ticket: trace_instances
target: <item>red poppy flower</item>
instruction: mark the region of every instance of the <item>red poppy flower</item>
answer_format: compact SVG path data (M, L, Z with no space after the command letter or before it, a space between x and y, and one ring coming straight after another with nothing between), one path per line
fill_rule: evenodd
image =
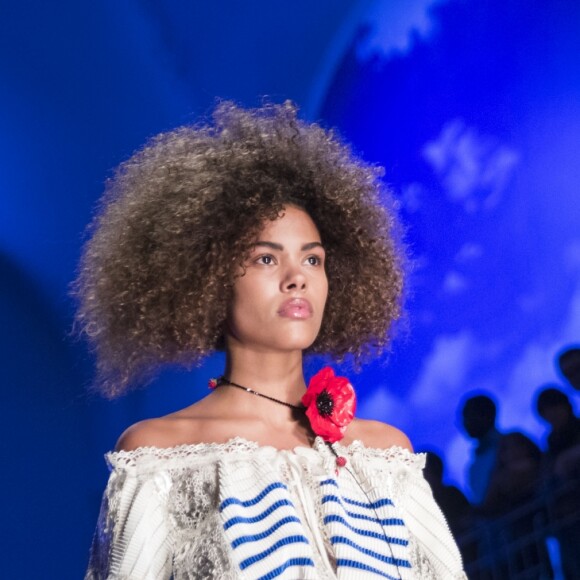
M353 419L356 407L356 398L354 390L347 378L335 376L332 368L325 367L312 377L307 390L301 400L302 404L307 408L306 413L314 432L328 442L333 443L342 439L348 425Z

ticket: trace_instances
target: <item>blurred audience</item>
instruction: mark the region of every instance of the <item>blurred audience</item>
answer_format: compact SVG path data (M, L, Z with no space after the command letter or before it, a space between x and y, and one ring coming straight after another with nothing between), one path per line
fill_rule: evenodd
M497 461L491 476L487 492L483 501L478 507L477 512L481 515L496 521L501 518L500 527L493 526L494 534L488 545L495 547L495 551L501 554L499 558L495 558L495 573L489 575L490 578L500 577L505 578L521 577L538 578L552 578L552 571L543 532L547 518L543 506L539 503L534 503L540 492L542 480L542 452L534 442L521 432L511 432L503 435L499 443Z
M444 465L440 455L428 451L425 476L461 548L469 578L473 580L548 580L556 577L568 580L580 580L580 417L576 416L571 400L559 386L549 384L540 389L535 402L536 410L548 427L545 453L520 430L502 434L496 427L497 406L490 396L480 394L468 397L460 407L464 431L475 443L467 472L470 503L458 488L443 483ZM573 388L580 390L580 348L568 348L558 358L558 365L563 375ZM546 545L549 538L558 539L559 557L553 552L551 562Z
M467 398L462 409L462 416L464 428L469 437L477 441L477 445L473 451L472 460L468 468L468 482L471 494L471 502L475 505L481 504L486 496L492 473L496 463L499 445L502 436L496 427L496 405L490 397L485 395L478 395Z

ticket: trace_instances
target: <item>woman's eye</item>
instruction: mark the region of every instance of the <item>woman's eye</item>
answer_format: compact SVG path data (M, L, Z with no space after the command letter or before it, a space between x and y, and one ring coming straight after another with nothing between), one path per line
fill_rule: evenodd
M319 257L315 255L311 255L313 256L309 256L307 259L308 264L314 266L323 264L322 263L322 259Z
M273 264L274 261L273 256L269 255L264 255L257 258L256 262L260 264L269 265Z

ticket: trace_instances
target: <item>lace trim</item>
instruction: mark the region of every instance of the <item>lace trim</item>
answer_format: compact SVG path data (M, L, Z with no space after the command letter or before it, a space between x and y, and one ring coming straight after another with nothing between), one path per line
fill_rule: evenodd
M344 446L336 444L337 448L341 449L349 455L355 455L364 460L369 460L378 459L385 460L389 462L398 462L410 467L421 469L425 468L426 458L426 453L414 453L405 448L398 446L394 446L384 449L365 446L363 442L359 440L355 440L349 446Z
M313 448L297 446L292 450L279 450L271 446L263 446L256 442L237 436L224 443L207 443L183 444L172 447L164 448L153 446L146 446L128 451L123 450L106 453L105 458L110 468L130 468L145 463L179 459L211 461L226 456L264 452L279 455L287 454L298 455L313 453L327 457L332 456L332 452L321 437L316 437ZM356 440L348 445L334 444L335 449L341 453L350 456L356 456L361 459L371 461L377 459L386 460L390 462L399 462L405 465L419 469L423 469L426 459L425 453L415 454L402 447L394 446L384 449L366 447L362 441Z
M134 466L144 458L164 460L165 459L204 458L215 456L229 455L255 452L260 449L259 444L236 436L225 443L207 443L183 444L172 447L164 448L153 446L144 446L128 451L123 450L106 453L105 458L110 466L119 468Z

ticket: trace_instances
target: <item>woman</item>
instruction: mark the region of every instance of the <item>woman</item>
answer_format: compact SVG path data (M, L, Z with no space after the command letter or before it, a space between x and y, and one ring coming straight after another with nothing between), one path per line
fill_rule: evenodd
M358 360L385 347L393 320L398 317L402 280L400 261L392 236L393 218L380 206L378 171L355 159L333 134L298 120L292 104L246 111L227 103L218 106L212 126L186 127L160 136L122 165L110 183L85 250L76 287L80 303L77 322L96 348L99 388L111 397L148 378L163 364L191 365L215 350L226 350L224 377L211 383L212 391L203 400L169 416L140 422L127 430L107 458L111 471L86 578L119 578L464 578L459 553L421 472L425 458L413 454L407 437L391 425L353 419L354 395L349 381L324 368L306 388L302 367L304 353L325 352Z

